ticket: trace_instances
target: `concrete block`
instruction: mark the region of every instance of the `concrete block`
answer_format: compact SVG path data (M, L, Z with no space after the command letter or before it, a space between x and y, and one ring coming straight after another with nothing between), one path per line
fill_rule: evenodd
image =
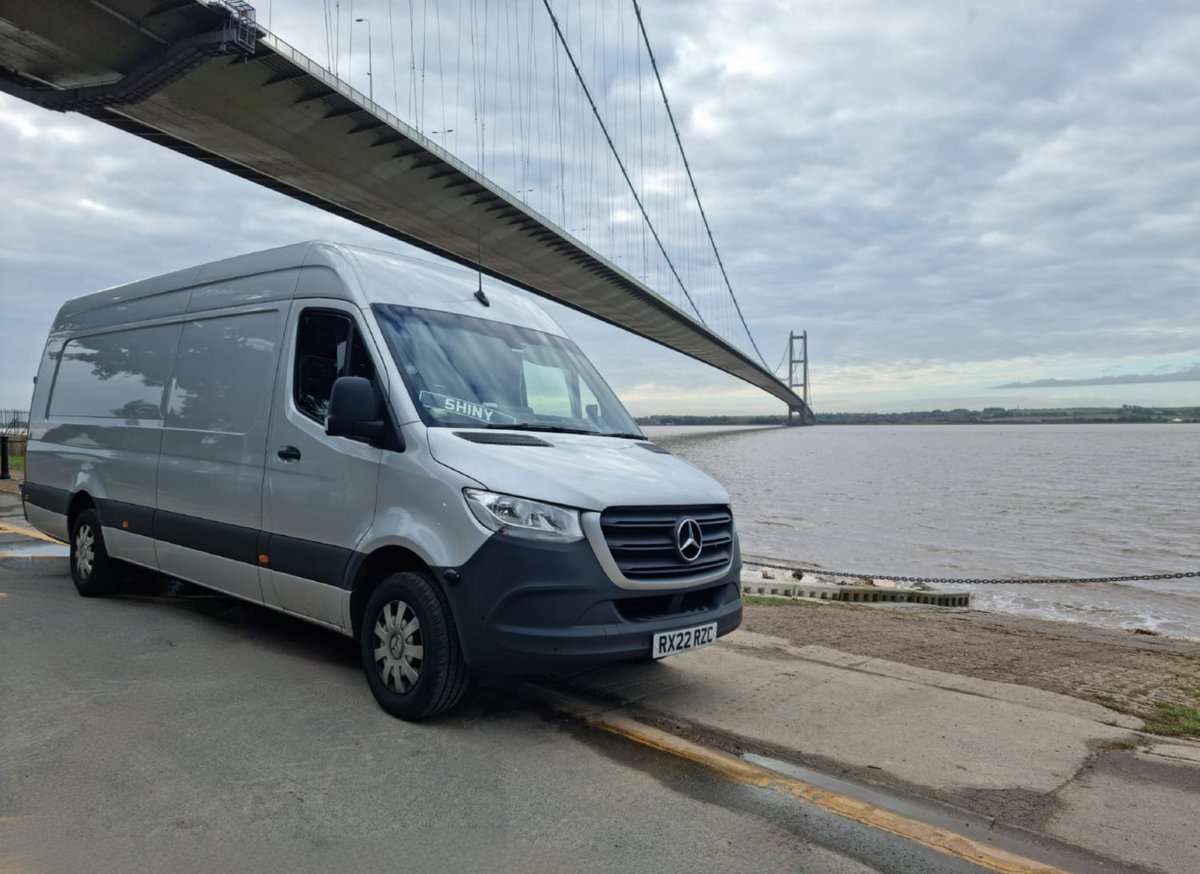
M910 603L946 607L969 607L971 595L965 592L933 592L921 590L815 583L779 584L768 586L761 585L761 580L742 580L742 590L744 594L832 601L851 603Z

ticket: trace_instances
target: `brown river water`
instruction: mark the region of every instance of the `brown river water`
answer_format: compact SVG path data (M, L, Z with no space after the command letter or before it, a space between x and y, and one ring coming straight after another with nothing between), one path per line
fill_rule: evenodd
M905 576L1010 578L1115 576L1200 571L1200 424L1157 425L821 426L807 428L647 427L646 435L717 478L730 492L744 553L798 561L808 566L885 577ZM1200 578L1144 582L941 586L972 591L977 607L1200 638Z

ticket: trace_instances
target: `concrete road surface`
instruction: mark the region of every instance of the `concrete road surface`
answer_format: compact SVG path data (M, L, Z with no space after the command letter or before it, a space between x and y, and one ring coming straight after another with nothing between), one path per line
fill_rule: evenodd
M976 871L975 865L778 792L728 780L708 768L590 727L541 702L530 690L475 692L459 710L437 721L413 725L394 720L376 706L361 674L356 646L350 640L264 609L150 575L132 576L117 597L88 600L75 594L63 557L25 557L56 548L4 532L0 517L0 872L222 870L592 871L737 872ZM1061 863L1079 859L1050 853L1040 858ZM923 809L906 802L908 815L920 817Z
M865 837L841 820L711 776L696 767L581 726L510 692L477 694L448 719L416 725L396 721L377 708L360 673L356 648L348 639L224 597L164 597L162 582L131 584L127 595L90 601L76 596L62 559L0 558L0 871L329 870L573 870L769 872L773 871L968 870L966 866L888 836Z

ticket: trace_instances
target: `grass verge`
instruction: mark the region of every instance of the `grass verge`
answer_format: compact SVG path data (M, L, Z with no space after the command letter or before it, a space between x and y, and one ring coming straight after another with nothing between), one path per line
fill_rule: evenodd
M1161 736L1200 739L1200 686L1190 682L1176 682L1159 686L1152 692L1147 689L1124 690L1118 695L1101 692L1083 696L1110 709L1138 717L1144 721L1143 731ZM1171 694L1175 701L1155 700L1154 695Z
M1200 710L1189 706L1164 702L1156 702L1153 713L1146 717L1145 732L1166 736L1200 738Z
M806 599L796 599L743 594L742 599L744 604L757 606L788 607L818 607L827 606L824 602Z

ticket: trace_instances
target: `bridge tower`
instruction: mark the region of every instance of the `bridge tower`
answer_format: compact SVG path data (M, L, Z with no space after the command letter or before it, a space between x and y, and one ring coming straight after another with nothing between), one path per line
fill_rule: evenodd
M810 407L807 340L807 330L800 333L790 332L788 348L788 386L805 401L803 407L789 406L787 425L814 425L815 418Z

